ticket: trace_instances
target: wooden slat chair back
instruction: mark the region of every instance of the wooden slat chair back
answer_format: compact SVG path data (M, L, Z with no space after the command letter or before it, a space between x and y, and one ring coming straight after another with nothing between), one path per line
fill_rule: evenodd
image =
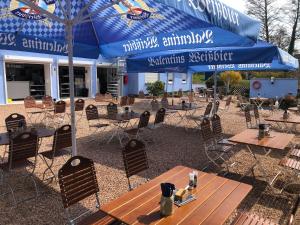
M112 94L108 92L106 92L104 96L105 99L108 100L112 100L113 98Z
M75 101L75 110L76 112L83 111L84 110L85 102L83 99L79 99Z
M148 169L149 169L148 159L147 156L144 143L136 139L131 139L126 145L122 152L125 170L127 179L128 179L129 190L133 190L130 182L130 177Z
M26 126L26 120L24 116L20 114L16 113L13 113L5 119L5 122L7 131L11 131L13 132L19 129L20 128L25 128Z
M25 132L18 134L14 137L11 138L9 146L8 157L9 169L14 168L18 163L23 162L30 158L35 157L37 156L39 143L38 142L38 137L36 133L32 132Z
M207 106L206 107L204 114L204 117L208 117L210 115L212 108L213 105L212 102L209 102Z
M53 100L51 96L47 95L45 96L43 96L42 99L42 104L46 106L45 107L49 108L53 107Z
M128 97L126 96L122 96L120 102L120 106L126 106L127 105Z
M63 206L66 211L69 220L71 224L75 224L74 221L86 214L86 212L80 215L80 216L73 220L70 217L68 209L71 206L89 197L94 195L96 199L96 208L100 208L99 194L99 189L97 180L96 173L93 161L87 158L80 156L74 156L67 161L58 172L59 185L60 187ZM105 214L104 212L97 210L98 211L84 218L79 224L84 225L89 225L96 224L107 225L112 224L117 221L111 217Z
M254 225L258 224L265 225L279 225L269 220L258 216L254 214L248 213L242 213L232 225L250 225L254 224Z
M151 102L151 107L152 111L156 111L159 110L159 102L155 99L154 98Z
M139 98L141 98L141 99L145 98L145 95L143 91L139 91Z
M257 105L253 105L254 115L256 122L257 123L259 123L260 119L260 117Z
M57 114L62 114L66 112L66 102L61 100L61 101L56 102L54 106L54 113Z
M112 102L110 102L107 106L107 114L109 117L113 117L117 115L118 113L118 108L117 104L116 104Z
M216 101L215 110L215 112L213 113L217 114L219 109L220 103L219 101Z
M179 89L178 93L178 97L183 97L183 93L182 89Z
M138 129L144 128L148 126L150 118L150 112L148 111L146 111L142 113L140 117L138 125Z
M133 105L135 102L135 98L133 97L128 97L128 105Z
M167 97L163 97L161 100L161 103L162 107L166 108L170 107L169 106L168 98Z
M155 117L154 124L155 125L163 123L165 119L166 109L162 108L158 110Z
M89 159L85 158L81 156L76 156L69 159L62 167L58 172L59 184L60 187L62 200L64 208L67 208L75 204L88 197L98 193L99 189L95 170L93 161Z
M246 106L248 107L245 107L244 112L246 122L247 128L251 128L252 127L252 123L251 114L250 106Z
M86 112L86 117L88 121L93 120L97 120L99 119L99 115L97 107L94 105L91 104L87 106L85 110Z
M65 125L56 130L54 135L53 142L53 149L52 147L53 152L56 152L63 149L70 147L72 147L72 136L71 125Z
M200 123L202 137L205 142L210 143L214 141L214 136L212 131L211 126L209 119L205 118L204 118L201 123L201 125Z
M223 137L223 133L222 128L221 121L220 117L216 114L211 118L211 122L213 134L217 140L221 140Z
M104 95L100 93L96 93L95 98L95 102L102 102L104 99Z
M36 106L36 101L34 97L32 96L27 96L24 100L24 105L25 109L29 109L37 107Z

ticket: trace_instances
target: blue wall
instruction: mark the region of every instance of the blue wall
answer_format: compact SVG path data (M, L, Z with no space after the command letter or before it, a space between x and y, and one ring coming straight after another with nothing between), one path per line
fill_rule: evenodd
M168 84L167 79L167 73L160 73L159 76L159 80L163 82L168 85L164 89L169 92L175 91L179 91L177 90L181 89L184 91L188 91L191 89L192 79L192 74L190 73L188 74L186 83L182 83L182 74L176 73L174 73L173 84ZM145 73L141 73L137 74L136 73L134 74L128 74L128 86L127 91L126 93L124 89L124 95L133 94L138 94L140 90L141 91L144 91L145 95L147 92L147 87L145 83Z
M250 97L257 97L259 93L261 97L271 98L282 97L286 96L290 93L295 96L297 95L298 85L298 79L285 79L277 78L279 79L274 79L274 84L271 83L271 78L267 79L252 79L250 82ZM261 84L261 88L257 90L256 91L253 87L253 82L254 82L258 80Z

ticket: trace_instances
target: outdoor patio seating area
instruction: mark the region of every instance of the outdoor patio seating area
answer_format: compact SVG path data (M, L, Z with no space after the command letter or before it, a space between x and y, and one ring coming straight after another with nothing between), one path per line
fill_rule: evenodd
M202 221L203 224L245 224L250 221L264 221L268 224L286 224L292 215L299 222L299 213L296 206L299 188L295 183L290 188L287 184L298 182L299 161L297 147L300 143L299 134L295 127L287 132L280 132L276 125L270 132L270 136L261 141L257 139L258 130L254 125L283 114L281 110L259 116L259 122L255 120L255 113L250 110L241 111L236 102L237 96L229 96L219 102L220 114L213 114L213 105L205 99L197 100L192 103L179 98L135 99L133 104L121 106L122 100L112 102L104 100L94 99L77 100L76 135L79 155L71 158L71 132L68 101L60 101L50 104L34 102L14 105L1 106L1 137L0 142L2 161L2 187L0 224L30 224L34 222L40 224L64 224L71 220L84 224L93 224L97 221L106 224L123 222L129 224L141 223L148 224L153 222L174 224L184 220L184 224ZM188 183L188 173L194 170L198 170L198 186L193 192L197 198L185 207L175 207L175 217L160 217L159 210L160 191L157 184L167 181L184 188ZM247 129L246 114L252 118L252 127ZM158 106L153 111L153 100ZM30 164L19 164L23 159ZM254 106L258 114L263 111ZM48 118L58 123L49 123ZM161 107L167 102L166 110ZM77 176L87 177L77 180Z

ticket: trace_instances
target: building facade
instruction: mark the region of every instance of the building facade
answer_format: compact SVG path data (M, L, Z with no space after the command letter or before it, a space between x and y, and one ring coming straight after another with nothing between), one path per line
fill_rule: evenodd
M68 57L27 52L10 51L0 50L0 104L6 104L14 101L21 100L30 95L38 99L45 95L49 95L56 99L63 99L69 97L69 86L68 61ZM74 65L75 97L94 97L96 93L114 92L114 94L119 96L131 94L138 94L140 90L146 93L147 83L159 80L165 83L165 87L167 92L182 90L186 91L191 89L192 78L192 74L166 73L157 74L151 73L128 74L128 82L124 82L126 79L118 79L117 72L117 66L114 62L106 60L100 57L98 60L79 58L74 58Z

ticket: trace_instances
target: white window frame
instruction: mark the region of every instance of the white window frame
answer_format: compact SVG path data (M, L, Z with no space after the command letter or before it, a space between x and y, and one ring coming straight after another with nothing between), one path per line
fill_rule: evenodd
M155 82L160 80L159 77L159 73L145 73L145 84L150 83L155 83Z
M173 84L174 80L174 73L167 73L167 80L168 84Z

